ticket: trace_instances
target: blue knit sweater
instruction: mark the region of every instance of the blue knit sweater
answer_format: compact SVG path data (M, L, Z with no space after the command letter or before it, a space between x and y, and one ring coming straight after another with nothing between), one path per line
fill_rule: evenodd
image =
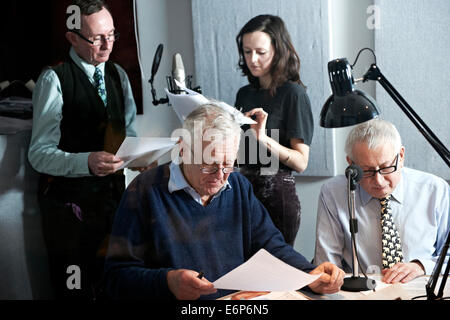
M225 190L205 207L199 204L182 189L169 194L168 185L170 173L168 164L141 173L128 187L124 194L116 215L105 265L106 286L108 294L113 298L148 298L159 299L174 298L167 285L166 276L169 270L182 268L205 272L205 277L212 282L246 261L262 247L285 262L306 272L316 268L285 242L281 234L273 224L266 210L253 193L250 183L240 173L232 173L228 179L231 187ZM217 294L200 297L210 299L228 294L223 290L218 290Z

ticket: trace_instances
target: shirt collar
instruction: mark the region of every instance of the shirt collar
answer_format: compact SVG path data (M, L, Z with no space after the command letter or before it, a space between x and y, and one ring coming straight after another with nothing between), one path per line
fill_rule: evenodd
M404 186L403 177L401 176L400 180L396 187L393 191L391 195L393 199L400 203L403 203L404 197ZM359 191L359 195L361 200L362 206L364 206L368 204L368 203L373 197L366 192L360 185L358 185Z
M96 67L100 68L101 71L104 76L105 63L104 62L99 64L100 65L95 66L87 62L80 57L79 56L75 51L73 47L70 48L69 54L72 59L79 68L87 75L91 82L94 82L93 77Z
M202 205L200 196L195 190L187 181L184 176L181 169L180 164L176 164L175 162L171 162L169 167L170 171L170 174L168 186L168 192L172 193L179 190L184 190L194 198L198 202ZM231 187L230 183L227 180L223 187L213 196L213 199L219 196L221 192L227 189L230 189Z

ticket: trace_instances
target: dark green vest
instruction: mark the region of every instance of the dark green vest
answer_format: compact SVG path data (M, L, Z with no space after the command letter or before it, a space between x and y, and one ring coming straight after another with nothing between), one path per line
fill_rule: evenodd
M116 68L112 62L105 62L105 83L107 95L107 107L105 107L96 89L83 71L70 58L68 61L55 67L54 70L58 76L61 84L63 100L62 115L62 119L60 124L61 136L58 148L64 151L72 153L102 151L106 151L115 154L125 137L125 112L123 91L121 86L120 77Z

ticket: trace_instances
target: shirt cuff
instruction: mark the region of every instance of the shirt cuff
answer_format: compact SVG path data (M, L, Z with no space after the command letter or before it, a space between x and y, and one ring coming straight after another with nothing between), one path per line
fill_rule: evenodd
M425 275L431 275L435 266L436 262L430 259L415 259L410 261L418 263L422 265L424 269Z

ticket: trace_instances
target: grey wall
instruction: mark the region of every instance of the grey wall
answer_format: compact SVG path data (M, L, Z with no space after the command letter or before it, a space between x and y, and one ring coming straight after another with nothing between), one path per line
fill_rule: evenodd
M330 60L343 57L347 57L350 62L353 62L357 53L361 48L368 47L373 49L374 43L373 29L367 28L367 19L371 18L366 9L373 4L373 0L329 0L328 4L329 48ZM318 197L321 186L331 178L323 177L308 177L300 175L296 177L296 185L302 208L302 218L300 227L294 247L306 257L310 260L314 254L316 230L316 217ZM347 135L352 127L329 130L334 136L334 152L337 171L337 174L342 174L347 166L345 158L344 145ZM362 54L359 59L359 62L354 71L356 75L361 75L370 66L371 60L370 55ZM374 96L375 88L375 83L358 83L357 87ZM329 94L331 90L328 86Z
M381 20L380 28L375 30L375 46L377 58L377 64L383 74L448 148L450 143L450 132L448 123L450 119L450 87L448 77L448 66L450 35L450 0L418 0L402 1L398 0L384 1L376 0L375 4L379 7ZM449 180L450 176L450 170L434 149L429 144L381 86L377 83L376 94L376 99L383 117L396 125L400 132L406 149L406 166L430 172Z
M248 83L246 78L242 76L237 67L238 61L238 53L235 38L242 26L253 17L259 14L274 14L279 16L284 20L301 60L301 78L307 87L307 91L311 101L315 124L315 131L311 149L309 166L303 175L310 176L333 176L336 171L333 148L334 137L331 131L319 127L319 113L324 102L329 95L329 85L326 69L326 65L329 59L328 36L327 1L293 0L272 0L268 1L254 0L246 1L238 0L218 1L192 0L192 11L195 66L196 75L205 96L225 101L230 105L234 104L236 94L239 88Z

